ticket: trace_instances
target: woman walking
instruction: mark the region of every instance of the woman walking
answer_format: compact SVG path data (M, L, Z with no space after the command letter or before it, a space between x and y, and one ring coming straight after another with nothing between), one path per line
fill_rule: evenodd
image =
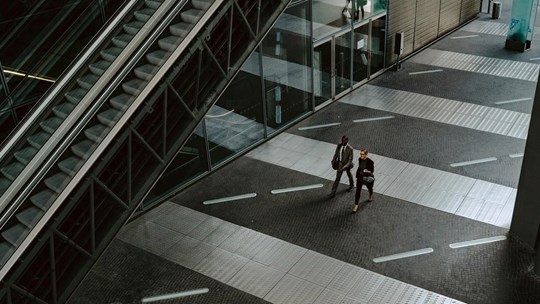
M352 212L352 213L356 213L359 206L359 202L361 191L362 186L366 185L369 193L368 202L371 202L373 199L373 195L374 175L373 177L374 169L374 163L368 156L368 150L364 149L360 151L359 164L356 174L357 182L357 187L356 189L354 206Z

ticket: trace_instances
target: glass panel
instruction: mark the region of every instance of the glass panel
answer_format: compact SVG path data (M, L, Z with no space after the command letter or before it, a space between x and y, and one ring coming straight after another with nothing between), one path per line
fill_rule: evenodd
M7 137L14 127L15 125L13 117L11 113L11 111L5 111L7 112L0 113L0 142L5 138Z
M319 105L328 100L332 98L332 59L331 55L332 49L332 42L328 41L321 45L314 48L313 68L314 70L314 84L315 106Z
M354 30L354 36L353 65L353 83L355 84L367 79L368 75L369 57L369 46L368 44L369 24L364 24Z
M371 41L370 45L371 49L371 60L370 74L372 75L379 71L383 69L385 65L384 59L385 49L385 40L386 27L385 29L386 21L386 16L382 17L372 21L372 26Z
M346 27L350 27L351 25L350 19L352 10L352 3L346 0L331 1L325 0L313 0L313 40L317 41L322 38L327 37L340 30ZM346 1L348 5L346 7Z
M340 36L335 37L335 69L336 73L335 78L335 96L346 90L350 88L351 84L350 78L351 68L351 32L348 32Z
M152 189L145 202L145 206L152 201L168 193L174 191L184 184L207 171L208 167L207 159L207 155L204 138L202 136L203 132L202 125L199 125L196 130L182 148L170 166L157 183Z
M306 3L288 8L278 21L262 43L264 77L265 81L265 90L268 134L272 133L277 129L312 109L311 87L310 50L311 46L309 21L307 20L308 4Z
M4 110L8 109L11 104L7 98L7 88L5 84L5 80L3 71L1 63L0 64L0 111L4 111Z
M253 53L244 64L240 71L214 106L208 112L205 118L206 131L209 144L211 164L215 165L238 153L255 142L264 138L264 121L261 84L259 57L259 53Z
M2 63L13 105L21 105L36 102L64 71L72 61L106 22L122 4L125 0L108 0L100 1L98 6L95 1L82 1L78 0L54 1L38 0L34 1L2 1L0 12L0 59ZM25 112L19 116L25 116ZM4 103L3 98L0 103Z

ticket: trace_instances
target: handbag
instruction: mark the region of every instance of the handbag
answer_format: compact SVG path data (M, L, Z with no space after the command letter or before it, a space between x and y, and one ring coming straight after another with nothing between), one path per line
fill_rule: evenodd
M333 160L332 158L331 164L333 169L336 170L338 169L339 165L339 159L335 158Z
M372 184L374 183L375 179L375 177L373 176L367 175L363 175L362 178L363 183Z

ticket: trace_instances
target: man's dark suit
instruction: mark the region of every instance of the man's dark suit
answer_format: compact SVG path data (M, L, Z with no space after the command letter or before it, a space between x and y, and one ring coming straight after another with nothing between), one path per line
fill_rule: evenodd
M354 150L348 143L345 146L341 143L337 145L336 150L334 155L334 159L339 159L339 164L337 169L336 178L332 187L332 190L330 194L331 197L335 196L336 191L340 181L343 171L346 171L349 179L349 191L354 187L353 175L352 177L351 170L353 167L353 162L352 164ZM341 148L346 147L343 149Z

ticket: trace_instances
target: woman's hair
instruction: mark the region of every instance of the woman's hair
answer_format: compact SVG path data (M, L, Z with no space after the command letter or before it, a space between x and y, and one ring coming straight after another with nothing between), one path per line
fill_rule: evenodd
M368 155L368 150L367 149L363 149L361 150L360 151L360 152L366 155Z

